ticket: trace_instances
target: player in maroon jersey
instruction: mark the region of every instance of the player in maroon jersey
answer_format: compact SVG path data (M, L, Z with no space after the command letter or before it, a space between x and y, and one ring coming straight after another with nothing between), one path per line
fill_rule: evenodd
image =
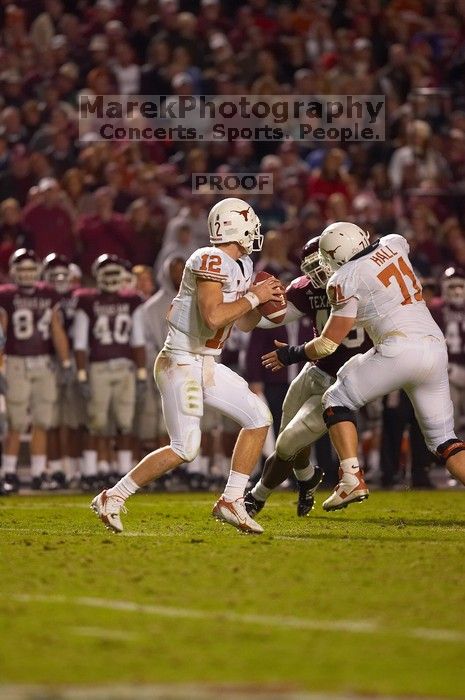
M447 343L449 360L449 380L451 397L454 407L454 420L460 437L465 439L465 270L455 267L450 267L445 272L441 284L442 298L433 300L430 306L431 313L443 332Z
M307 363L290 386L283 404L283 414L275 451L266 461L261 478L245 498L245 505L252 518L264 507L266 499L288 477L293 469L299 485L297 511L298 516L307 516L314 506L314 494L324 475L320 467L309 464L311 446L327 431L323 418L322 395L335 380L338 369L355 354L366 352L372 346L362 328L353 330L334 353L315 364ZM304 275L291 282L286 291L288 304L284 324L300 319L306 315L312 321L314 335L319 335L329 316L331 308L325 289L327 278L319 263L318 256L319 236L308 241L303 250L301 268ZM272 328L277 326L264 319L258 323L260 327Z
M26 431L32 421L31 458L32 488L42 488L46 471L46 455L47 445L46 432L53 424L57 391L56 367L54 357L56 350L68 381L71 364L68 343L57 306L58 296L51 286L39 281L42 266L33 251L22 248L12 254L9 264L10 275L14 283L0 286L0 319L6 338L5 348L7 389L6 399L9 428L2 459L2 475L5 491L15 491L18 487L16 469L20 434Z
M124 288L126 281L126 272L124 264L117 256L103 254L93 264L93 272L97 285L97 289L80 289L75 292L76 308L73 336L79 390L88 403L88 423L89 437L87 447L83 453L83 484L89 487L94 486L97 475L97 455L101 436L109 436L110 423L113 419L117 431L116 444L119 475L125 474L132 468L132 428L136 397L145 391L147 377L141 307L143 299L136 292Z
M73 366L73 380L67 383L63 382L63 378L58 375L58 399L56 405L56 415L53 428L48 433L48 448L49 466L54 482L60 486L66 487L69 481L78 476L82 441L82 430L86 422L85 405L81 395L77 390L75 369ZM42 273L43 279L57 292L62 322L71 347L72 345L72 330L74 321L76 301L72 293L78 286L74 271L78 267L72 265L66 256L60 254L50 253L43 261Z

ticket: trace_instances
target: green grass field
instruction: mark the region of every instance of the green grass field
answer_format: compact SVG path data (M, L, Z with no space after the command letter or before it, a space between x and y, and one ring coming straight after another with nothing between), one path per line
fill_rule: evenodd
M108 533L88 507L90 498L79 496L10 497L0 500L1 560L1 590L0 683L68 684L139 683L218 683L260 688L264 699L277 687L316 692L465 698L465 492L376 493L366 502L335 514L323 514L321 493L311 518L296 519L293 494L278 494L259 518L267 531L260 537L245 536L213 520L209 514L215 497L207 494L141 495L130 500L125 533L119 536Z

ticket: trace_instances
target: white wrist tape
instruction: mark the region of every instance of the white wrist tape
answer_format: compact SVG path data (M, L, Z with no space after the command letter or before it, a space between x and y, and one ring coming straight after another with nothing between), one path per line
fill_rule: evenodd
M136 376L137 380L144 381L148 380L147 379L147 371L145 367L140 367L142 368L138 368L136 372Z
M260 303L260 301L257 295L252 292L248 291L243 297L245 299L251 304L251 309L255 309Z
M325 336L319 336L312 341L313 349L317 354L319 358L332 354L336 351L339 345Z
M80 382L86 382L88 378L87 372L85 369L81 369L77 371L77 380Z

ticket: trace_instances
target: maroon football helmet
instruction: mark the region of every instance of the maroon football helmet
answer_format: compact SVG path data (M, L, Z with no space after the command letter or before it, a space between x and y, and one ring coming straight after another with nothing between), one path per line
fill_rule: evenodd
M70 290L71 284L71 279L70 262L66 256L60 254L52 253L47 255L43 261L43 270L42 275L44 280L50 284L59 294L65 294Z
M441 289L444 300L450 305L458 308L465 306L465 272L462 268L456 267L450 267L445 270L441 283Z
M308 241L303 248L302 253L302 257L301 270L308 278L312 283L315 288L325 288L328 278L328 277L321 266L319 259L319 236L317 236Z
M41 264L36 254L32 249L21 248L13 252L9 260L9 273L12 279L18 286L27 287L32 287L40 279L41 271Z

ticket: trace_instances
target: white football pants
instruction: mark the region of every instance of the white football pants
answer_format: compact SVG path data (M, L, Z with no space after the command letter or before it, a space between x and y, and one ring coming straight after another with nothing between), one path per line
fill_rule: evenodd
M276 443L276 450L279 458L289 461L303 449L315 443L327 430L323 418L322 396L328 388L335 380L331 376L310 364L306 364L291 384L284 400L282 419L279 433Z
M161 396L163 413L170 440L171 449L186 462L192 461L199 452L201 438L200 421L204 412L204 406L212 407L244 428L253 429L268 426L273 422L270 411L264 402L251 392L246 381L224 365L215 362L214 357L162 350L157 358L154 367L154 376Z
M410 398L420 427L428 447L434 453L438 446L450 439L456 438L453 421L453 406L450 395L448 376L448 359L446 344L430 335L419 339L417 345L403 343L400 353L392 357L373 348L364 354L353 357L339 370L336 381L326 392L323 397L323 408L331 406L343 406L352 410L356 410L375 399L402 388Z

